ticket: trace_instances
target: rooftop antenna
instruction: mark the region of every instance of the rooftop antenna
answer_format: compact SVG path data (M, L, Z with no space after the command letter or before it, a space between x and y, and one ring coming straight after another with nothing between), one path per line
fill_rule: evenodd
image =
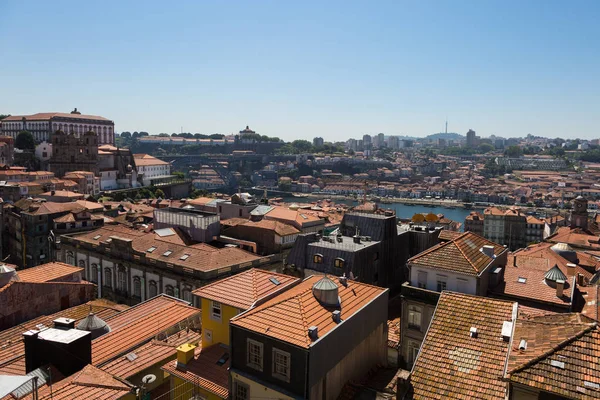
M448 120L446 116L445 128L445 132L447 135L448 131Z

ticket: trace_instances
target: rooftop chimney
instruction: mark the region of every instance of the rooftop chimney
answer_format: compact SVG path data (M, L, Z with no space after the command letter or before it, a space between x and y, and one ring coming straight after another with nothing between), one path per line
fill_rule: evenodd
M354 243L359 244L361 243L361 237L359 235L355 235L354 237L353 235L353 239Z
M66 330L75 328L75 319L61 317L54 320L53 319L54 326L55 327L53 328Z
M473 338L477 338L478 332L477 328L475 327L471 327L470 330L470 337Z
M318 327L316 326L312 326L308 328L308 334L310 339L313 340L313 341L318 339Z
M509 341L512 335L513 322L509 321L504 321L503 324L501 332L501 336L502 336L504 341Z
M567 275L568 277L572 277L575 276L576 268L576 264L572 263L568 263L566 264L567 270Z
M341 312L338 310L336 310L332 312L332 317L334 322L339 323L341 322Z
M485 245L481 248L481 252L485 254L487 256L491 258L494 258L494 246L489 245Z
M565 281L561 280L557 280L556 283L556 294L558 298L562 298L563 294L564 287Z
M192 344L185 343L177 347L177 357L176 368L182 370L187 370L187 364L193 359L196 346Z

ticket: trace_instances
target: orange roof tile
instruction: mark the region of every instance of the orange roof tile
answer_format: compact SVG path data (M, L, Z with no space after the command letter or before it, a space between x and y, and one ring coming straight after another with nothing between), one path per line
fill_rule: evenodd
M524 321L517 322L507 375L512 382L571 399L581 399L600 398L600 332L596 323L586 317L576 314L559 314L551 316L545 316ZM525 339L527 343L526 350L519 350L520 339Z
M249 309L259 300L278 292L286 290L291 286L299 282L299 278L254 268L247 271L236 274L207 285L193 291L196 296L212 300L244 310ZM281 284L274 284L270 279L275 279Z
M101 365L112 360L151 339L165 330L183 321L200 318L200 310L190 306L185 302L165 295L161 295L139 304L106 320L112 331L92 341L92 364Z
M20 282L42 282L59 281L70 276L75 273L82 272L83 268L71 266L71 265L60 262L51 262L34 267L17 271Z
M320 337L337 327L337 323L331 318L332 307L327 307L321 304L312 293L312 286L323 277L317 276L310 276L297 285L278 295L253 309L239 315L230 320L230 324L250 330L302 347L307 348L311 345L312 341L308 334L307 328L311 326L317 326ZM354 281L348 281L348 287L344 286L336 280L332 280L338 287L341 304L341 317L343 321L350 318L364 306L387 291L386 289Z
M103 366L102 370L120 378L127 379L155 365L164 363L167 360L176 356L176 347L184 343L199 343L201 335L193 331L186 332L182 331L177 334L170 337L165 341L153 340L138 347L132 350L131 353L135 353L136 357L132 362L129 357L123 356L119 357L108 363Z
M494 254L496 257L507 251L504 247L471 232L466 232L461 235L444 243L439 244L409 259L407 262L430 268L452 271L470 275L477 275L483 271L493 260L493 259L485 255L480 249L485 245L490 245L494 247Z
M230 364L229 349L225 346L219 343L202 349L200 353L187 363L185 370L179 369L175 360L166 364L161 368L166 372L198 386L214 394L220 398L228 398L229 394L229 368ZM226 355L228 357L226 362L221 365L216 363Z
M414 398L423 399L457 398L466 399L505 399L507 384L501 380L505 369L509 348L509 342L504 340L501 333L504 321L512 322L516 316L517 303L443 291L440 297L432 320L414 366L411 379ZM477 337L470 337L470 327L477 328Z

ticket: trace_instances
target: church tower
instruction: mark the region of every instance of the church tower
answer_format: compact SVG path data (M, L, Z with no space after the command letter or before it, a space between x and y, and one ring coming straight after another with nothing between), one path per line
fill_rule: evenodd
M588 205L588 201L584 198L582 196L578 196L573 202L573 208L571 212L570 224L572 228L578 228L587 229L588 225L588 210L587 212Z

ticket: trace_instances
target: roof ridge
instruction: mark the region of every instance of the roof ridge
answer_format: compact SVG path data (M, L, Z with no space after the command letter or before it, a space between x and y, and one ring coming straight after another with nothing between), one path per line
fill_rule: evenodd
M298 302L298 304L300 311L301 318L304 330L302 331L307 332L308 332L308 323L307 323L305 311L301 296L295 296ZM305 292L300 293L303 295ZM310 345L310 343L307 344Z
M463 235L462 235L457 238L451 241L459 251L463 257L463 258L467 260L467 261L471 266L476 273L479 274L479 272L469 257L467 257L467 256L460 246L456 242L458 239L463 237Z
M524 369L546 358L557 351L574 341L582 337L587 333L597 328L597 323L594 322L589 326L578 333L577 334L567 338L540 355L530 360L519 366L514 368L507 373L510 375L514 373L519 372Z

